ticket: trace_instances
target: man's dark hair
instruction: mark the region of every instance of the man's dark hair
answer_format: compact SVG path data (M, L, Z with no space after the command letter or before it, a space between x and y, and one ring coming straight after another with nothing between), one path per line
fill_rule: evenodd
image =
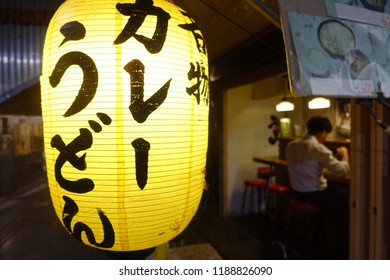
M306 125L307 125L308 133L312 135L316 134L320 132L325 131L329 134L332 130L332 125L330 121L327 117L316 116L310 118Z

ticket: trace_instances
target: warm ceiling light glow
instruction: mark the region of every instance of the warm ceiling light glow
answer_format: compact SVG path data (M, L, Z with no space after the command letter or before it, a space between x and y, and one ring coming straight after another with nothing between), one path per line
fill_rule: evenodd
M317 97L308 102L308 105L309 109L320 109L329 108L330 106L330 100L322 97Z
M276 105L276 111L280 112L289 111L293 111L294 109L294 104L288 101L284 100L280 102Z
M111 251L133 251L147 249L167 242L184 230L196 212L205 186L205 170L208 139L208 117L209 105L208 62L203 36L190 16L170 2L163 0L129 0L122 3L115 0L66 0L55 14L48 28L45 42L41 83L45 149L48 180L51 197L57 216L70 234L89 246Z

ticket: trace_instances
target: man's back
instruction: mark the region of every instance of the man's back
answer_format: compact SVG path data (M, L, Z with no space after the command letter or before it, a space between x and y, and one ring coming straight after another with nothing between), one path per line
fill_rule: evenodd
M311 135L307 135L302 138L289 143L286 149L286 156L289 175L291 184L293 189L299 192L311 192L324 190L327 186L327 182L323 174L324 168L326 168L331 172L337 176L343 176L349 172L349 166L347 162L340 161L335 158L330 150L324 145L318 142L315 136Z

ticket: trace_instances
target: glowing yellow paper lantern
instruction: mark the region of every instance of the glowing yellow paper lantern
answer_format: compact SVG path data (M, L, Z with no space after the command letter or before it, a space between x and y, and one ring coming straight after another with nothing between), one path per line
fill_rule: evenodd
M208 62L202 35L188 14L171 3L163 0L67 0L56 12L48 28L45 42L41 83L45 149L49 185L52 201L58 217L69 233L88 245L109 251L132 251L145 249L165 243L180 233L189 223L197 209L205 183L205 169L208 133Z

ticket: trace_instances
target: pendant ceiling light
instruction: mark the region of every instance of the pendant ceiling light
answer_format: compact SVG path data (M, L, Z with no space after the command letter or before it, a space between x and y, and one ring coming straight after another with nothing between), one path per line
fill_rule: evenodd
M287 101L286 94L287 90L288 92L290 91L289 86L288 79L287 75L283 75L282 78L283 78L284 86L283 94L284 96L281 102L279 102L276 106L276 111L279 112L293 111L294 109L294 104L291 102Z
M276 105L276 111L280 112L289 111L293 111L294 109L294 104L288 101L284 98L283 100Z
M320 109L329 108L330 106L330 100L322 97L317 97L308 102L308 105L309 109Z

